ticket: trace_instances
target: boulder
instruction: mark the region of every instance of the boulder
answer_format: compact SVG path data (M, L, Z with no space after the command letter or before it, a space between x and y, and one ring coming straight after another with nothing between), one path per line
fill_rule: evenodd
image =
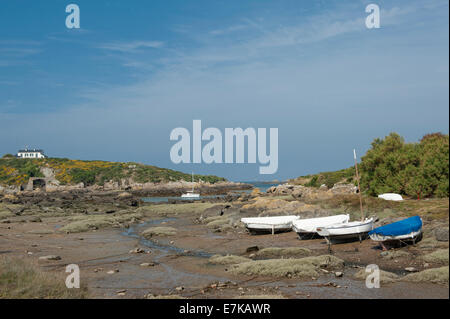
M270 193L276 195L288 195L292 194L292 193L297 186L289 184L280 184L282 185L274 186L270 187L267 191L266 189L266 193Z
M449 228L441 227L434 229L434 235L437 241L446 242L450 241L449 240Z
M268 194L273 193L276 191L277 187L275 186L273 186L269 188L266 190L266 193L270 193Z

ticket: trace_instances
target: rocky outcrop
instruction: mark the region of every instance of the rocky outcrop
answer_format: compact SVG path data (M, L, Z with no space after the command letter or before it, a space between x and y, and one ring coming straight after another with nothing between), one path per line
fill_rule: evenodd
M296 199L304 201L323 200L330 198L334 195L333 193L327 190L320 189L316 188L300 186L301 187L298 187L293 191L291 195Z
M46 184L45 191L48 192L58 192L71 191L84 189L85 187L84 183L81 183L73 185L57 185L50 183L48 184Z
M329 190L324 184L320 188L301 186L303 185L298 185L284 184L272 187L267 190L267 193L274 195L292 195L295 199L305 201L324 200L333 197L334 195L347 194L354 194L357 192L357 188L352 184L346 184L340 183L335 185Z
M333 194L356 194L357 192L357 188L355 185L346 183L338 183L334 185L330 190Z
M107 192L112 191L121 192L126 191L141 196L178 196L194 187L195 191L205 195L211 195L228 193L230 191L251 189L253 185L242 183L229 182L227 181L214 183L204 182L195 182L195 183L183 181L154 183L150 182L144 183L138 183L131 179L122 179L119 181L107 181L102 185L96 185L86 186L82 183L71 185L62 185L56 180L52 169L48 168L42 168L41 171L45 177L36 177L30 178L23 190L27 192L36 191L43 191L51 193L58 192L69 192L83 190L90 192ZM13 194L22 192L21 187L13 186L0 186L0 194Z
M16 195L12 194L5 194L2 199L3 202L14 204L20 203L20 201L19 199Z
M278 195L289 195L299 186L288 184L280 184L282 185L274 186L270 187L266 192L271 194Z
M290 201L270 197L269 195L265 197L258 197L254 199L250 202L244 205L240 209L240 213L245 213L250 215L261 216L293 215L300 215L304 218L312 217L327 216L330 214L328 212L316 205L307 204L301 201L290 200Z
M8 186L4 186L0 185L0 194L12 194L20 192L20 190L21 190L19 186L12 186L14 185Z
M251 189L251 185L243 183L225 182L219 182L214 184L201 182L199 183L194 183L182 181L177 182L161 183L151 183L137 184L137 183L130 185L132 192L136 194L143 194L147 196L180 196L180 195L193 187L195 191L203 195L210 195L228 193L229 191Z

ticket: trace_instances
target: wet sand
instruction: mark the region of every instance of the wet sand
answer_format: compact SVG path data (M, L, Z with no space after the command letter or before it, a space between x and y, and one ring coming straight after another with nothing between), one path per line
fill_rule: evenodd
M414 258L391 260L380 257L380 251L372 241L366 240L361 243L357 242L333 245L332 250L334 255L344 260L346 264L343 277L337 278L332 272L325 274L314 280L303 280L296 278L257 278L233 275L228 270L229 266L213 265L208 262L208 257L215 254L230 254L248 257L247 247L256 246L260 248L273 247L303 247L311 249L315 255L328 254L328 247L323 239L305 240L300 241L294 232L271 235L250 235L242 228L218 233L202 224L195 223L195 216L181 216L169 218L147 218L145 223L134 225L128 228L99 230L80 233L66 234L55 232L65 221L63 217L53 217L45 218L39 223L18 223L0 224L0 254L34 259L47 255L60 255L62 260L41 262L42 268L48 271L64 273L66 265L74 263L80 266L82 284L86 284L93 298L142 298L148 295L165 295L174 294L189 298L229 298L254 295L277 295L287 298L449 298L448 286L426 283L397 282L383 285L378 289L367 289L364 281L354 279L354 273L369 264L376 264L382 269L404 275L404 267L414 267L422 271L424 262ZM140 232L146 228L154 225L175 227L178 234L168 237L158 237L147 240L140 236ZM414 247L402 248L414 255L418 248ZM129 253L136 247L142 248L145 252L141 253ZM141 263L154 263L154 266L142 267ZM112 274L106 273L112 270L119 271Z

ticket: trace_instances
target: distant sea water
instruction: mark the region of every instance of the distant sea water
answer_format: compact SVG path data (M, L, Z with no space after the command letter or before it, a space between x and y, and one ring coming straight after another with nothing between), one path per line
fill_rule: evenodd
M261 192L266 192L266 190L273 186L276 186L280 184L280 182L278 183L269 182L247 181L242 181L241 183L251 184L254 188L258 188ZM170 196L168 197L145 197L141 199L145 202L166 202L170 200L182 200L183 198L175 196ZM199 200L203 199L221 197L221 196L225 196L227 194L220 194L216 195L212 195L200 196L200 198L194 200ZM252 192L251 188L250 190L242 190L236 191L234 192L248 193ZM191 199L185 199L188 200L193 200Z

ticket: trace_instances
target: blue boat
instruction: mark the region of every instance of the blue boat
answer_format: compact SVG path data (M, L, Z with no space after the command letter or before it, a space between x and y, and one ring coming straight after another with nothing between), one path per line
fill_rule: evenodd
M369 232L369 235L372 240L380 242L393 241L406 241L411 240L414 242L421 235L422 231L422 221L419 216L415 216L403 220L386 225L376 228Z

